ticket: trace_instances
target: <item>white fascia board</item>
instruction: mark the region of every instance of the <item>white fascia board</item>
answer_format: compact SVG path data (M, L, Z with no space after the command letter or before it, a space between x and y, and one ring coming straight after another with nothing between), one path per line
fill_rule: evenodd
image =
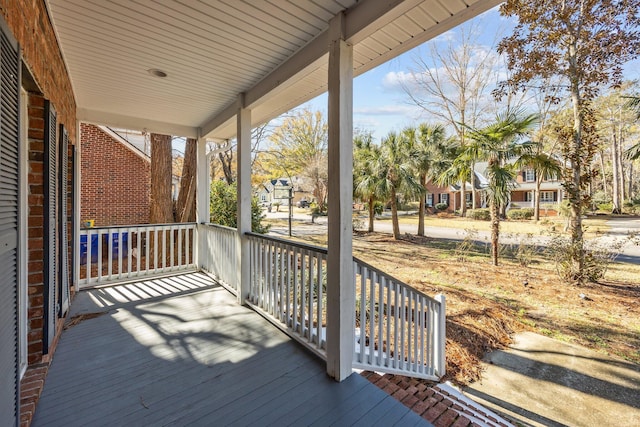
M97 125L109 126L116 128L151 132L162 134L190 138L199 138L199 128L188 126L157 121L148 119L117 114L94 110L83 108L77 108L77 120Z
M329 34L327 29L319 34L302 48L295 53L250 89L245 92L244 103L242 107L250 109L267 95L321 59L326 59L329 45ZM366 1L359 3L351 9L345 12L344 31L346 40L350 43L360 41L409 10L422 2L422 0L396 0L392 1ZM202 135L207 135L223 125L235 116L238 106L234 103L202 125ZM497 4L496 0L489 0Z
M110 129L109 127L101 125L97 126L105 133L113 139L124 146L127 149L145 161L150 162L150 157L145 153L118 134Z
M358 76L400 55L434 38L459 25L479 15L504 2L504 0L478 0L460 12L442 21L419 34L404 42L399 46L392 50L382 54L358 68L354 70L354 77Z

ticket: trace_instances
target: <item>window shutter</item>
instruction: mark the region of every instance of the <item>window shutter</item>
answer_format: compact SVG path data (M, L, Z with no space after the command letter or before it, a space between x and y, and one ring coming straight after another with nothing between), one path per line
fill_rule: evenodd
M56 113L51 103L46 100L45 105L45 154L44 158L46 183L44 187L45 209L44 234L44 294L45 298L44 305L44 353L48 354L50 345L53 341L58 310L57 283L58 262L57 249L57 205L58 195L57 188L58 172L56 143L57 127Z
M21 75L20 54L18 45L4 22L0 17L0 426L17 426L19 422L19 379L18 328L18 241L19 153L20 130L19 119L19 107Z
M59 255L60 261L59 265L60 269L58 278L59 282L59 295L58 299L59 309L58 317L62 317L66 314L69 307L70 292L69 279L69 255L68 232L68 187L67 183L68 177L68 152L69 140L67 131L61 123L59 130L60 139L59 196Z

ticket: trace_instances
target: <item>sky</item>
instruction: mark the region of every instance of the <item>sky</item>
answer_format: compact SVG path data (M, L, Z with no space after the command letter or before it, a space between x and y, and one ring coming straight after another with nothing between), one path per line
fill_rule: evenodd
M407 126L430 120L428 115L419 107L412 103L399 82L411 76L411 70L416 68L416 60L421 57L427 60L428 44L433 43L444 46L451 40L455 40L461 28L457 27L420 46L409 51L388 62L381 65L354 79L354 106L354 128L371 131L375 140L379 141L391 131L398 131ZM504 35L510 34L515 22L499 15L497 6L472 20L483 30L477 40L479 49L490 49L500 32ZM327 95L326 93L302 105L311 109L326 112L327 106ZM635 61L625 66L625 77L629 79L640 79L640 61Z

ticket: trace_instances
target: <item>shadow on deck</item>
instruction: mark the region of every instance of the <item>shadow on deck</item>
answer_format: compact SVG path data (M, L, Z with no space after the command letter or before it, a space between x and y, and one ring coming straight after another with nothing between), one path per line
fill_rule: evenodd
M367 425L430 425L425 420L358 374L338 384L326 375L324 364L253 311L237 304L234 297L202 273L184 275L84 291L75 298L67 328L63 333L33 419L32 426L143 425Z

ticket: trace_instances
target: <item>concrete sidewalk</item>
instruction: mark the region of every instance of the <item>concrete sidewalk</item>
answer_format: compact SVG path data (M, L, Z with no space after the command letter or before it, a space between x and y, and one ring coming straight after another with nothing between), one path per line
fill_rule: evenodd
M516 341L508 351L493 351L485 359L486 369L481 380L464 389L466 395L519 425L532 426L609 426L640 426L640 366L620 359L612 358L585 348L529 332L516 334Z

